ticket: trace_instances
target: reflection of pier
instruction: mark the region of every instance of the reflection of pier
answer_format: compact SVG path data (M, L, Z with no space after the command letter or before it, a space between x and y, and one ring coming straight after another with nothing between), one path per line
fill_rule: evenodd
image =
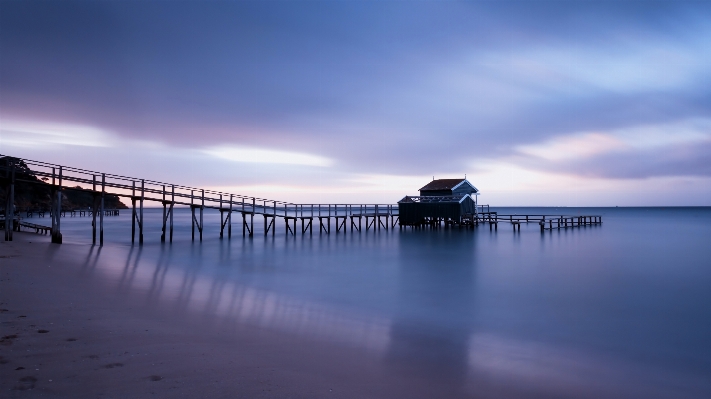
M192 316L199 316L202 323L209 322L219 324L221 329L237 327L242 324L295 334L313 339L348 344L376 353L385 353L389 345L391 321L388 317L371 315L308 299L251 286L237 278L232 278L202 270L203 264L191 262L188 266L172 260L176 257L202 259L202 246L191 247L188 251L196 251L196 253L185 252L183 248L162 248L154 249L137 246L126 248L109 247L108 252L92 252L94 247L89 247L84 269L87 275L101 269L101 278L112 282L115 291L119 296L133 298L140 294L144 299L142 306L160 308L162 312L169 312L180 320ZM217 261L219 265L231 264L235 260L227 256Z

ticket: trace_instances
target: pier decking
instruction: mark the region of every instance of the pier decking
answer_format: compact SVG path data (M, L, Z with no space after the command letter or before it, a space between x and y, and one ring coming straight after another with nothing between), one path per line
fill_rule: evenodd
M558 230L562 228L588 226L597 225L602 224L602 216L598 215L578 215L574 216L560 215L537 215L533 214L519 215L500 215L496 212L480 212L480 221L489 224L490 229L498 229L498 223L507 223L511 224L514 230L520 230L521 224L535 223L539 224L541 231L550 230Z
M3 219L6 240L12 240L12 231L16 231L22 226L41 232L51 231L52 242L61 243L61 217L78 217L87 216L92 218L92 243L103 245L105 216L118 215L118 210L105 208L104 198L109 194L129 199L131 203L132 242L144 243L144 204L148 201L161 204L163 208L161 242L172 242L174 226L173 219L175 206L188 206L191 212L192 239L203 240L204 220L204 210L216 210L220 212L220 238L232 236L233 214L241 215L242 236L254 236L254 216L262 217L264 235L275 234L277 218L283 219L286 233L291 235L313 233L314 221L318 222L319 233L330 233L333 218L336 233L351 231L393 229L397 224L400 228L407 227L399 223L398 204L298 204L161 182L93 171L36 161L0 155L4 160L23 161L42 182L16 178L16 163L0 166L0 173L5 184L6 200L4 215L16 215L8 220ZM458 220L435 219L407 225L413 228L448 226L471 227L489 223L490 229L498 229L498 223L510 223L516 231L522 223L539 223L541 230L583 226L602 223L601 216L500 215L490 211L489 205L477 205L472 213ZM45 213L50 214L51 228L21 221L14 205L14 186L17 181L39 184L50 184L52 203L49 210L26 210L27 218L35 214L44 218ZM89 209L66 210L62 208L62 192L66 190L89 190L93 198L93 206Z

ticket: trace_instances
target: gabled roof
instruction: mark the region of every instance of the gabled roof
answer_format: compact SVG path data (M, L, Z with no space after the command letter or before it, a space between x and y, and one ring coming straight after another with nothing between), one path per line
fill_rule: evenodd
M406 196L397 203L459 203L463 202L466 198L470 198L472 197L468 194L457 196Z
M473 188L475 192L478 192L478 189L465 179L438 179L432 181L423 187L419 189L421 191L452 190L458 187L463 184L467 184Z

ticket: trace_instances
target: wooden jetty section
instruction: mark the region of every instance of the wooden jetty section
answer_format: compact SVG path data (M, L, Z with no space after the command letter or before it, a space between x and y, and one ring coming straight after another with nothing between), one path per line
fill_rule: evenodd
M0 218L0 227L5 228L6 225L11 231L15 231L19 232L23 227L27 229L33 230L39 234L47 234L51 232L51 228L46 226L36 224L24 221L17 217L12 218L13 220L9 223L5 223L7 222L3 214Z
M86 209L62 209L60 217L64 217L68 215L72 217L77 217L92 216L93 212L94 211L90 208ZM36 209L26 209L24 212L27 218L35 217L34 215L44 218L47 213L51 216L53 210L51 209L48 210L44 209L34 208ZM104 209L104 216L120 216L120 210L118 209Z
M508 223L512 225L514 231L520 231L521 224L536 223L540 226L540 231L543 232L546 230L559 230L562 228L590 226L602 224L602 216L598 215L579 215L575 216L557 215L500 215L496 212L487 212L483 214L481 219L489 224L490 229L498 229L498 223Z
M312 233L317 220L319 232L329 234L333 223L336 233L392 229L397 225L401 228L473 227L488 223L490 229L498 229L498 223L510 223L516 232L522 223L538 223L541 231L601 224L602 216L501 215L491 211L488 205L479 205L473 202L473 207L459 207L464 212L456 218L442 217L423 217L415 222L410 221L401 223L399 204L298 204L130 177L5 156L0 154L0 158L11 161L0 167L0 177L6 196L4 214L14 216L3 221L6 241L12 240L12 233L22 227L50 234L53 243L62 243L61 218L89 216L92 220L92 243L104 244L104 216L118 216L118 209L105 209L105 196L112 195L129 199L131 203L132 244L138 236L138 244L144 243L144 207L147 202L162 204L162 225L161 242L173 242L175 206L188 207L191 213L192 239L203 240L204 210L217 210L220 214L220 238L232 236L233 215L241 215L242 236L254 236L255 216L262 217L264 235L275 235L277 218L283 220L287 235ZM52 202L49 210L26 210L27 217L49 213L52 227L38 225L21 221L14 204L14 187L16 182L33 183L39 182L16 178L16 163L23 161L36 177L50 184ZM62 193L66 190L89 190L93 198L93 206L89 209L66 210L62 208ZM422 202L424 197L407 197L409 202Z
M573 216L559 215L504 215L494 211L489 211L489 205L478 205L476 214L465 215L459 220L443 218L423 218L418 224L401 224L401 227L426 228L471 227L475 227L481 224L485 225L488 224L490 230L498 230L499 223L510 224L514 231L520 231L522 224L539 224L541 233L547 230L558 230L567 228L600 225L602 224L602 216L598 215L577 215Z
M298 204L161 182L93 171L25 159L1 156L7 159L21 160L30 168L35 176L50 183L52 188L52 202L50 210L52 242L61 243L61 217L67 217L67 210L62 209L62 191L75 189L90 190L94 199L92 209L70 211L70 216L92 216L92 241L103 246L104 218L108 211L104 206L104 197L109 194L129 199L131 203L132 242L143 243L144 217L143 210L146 202L160 203L163 209L161 241L173 241L173 211L176 206L190 207L192 223L192 238L202 240L204 228L204 210L217 210L220 214L220 237L232 237L233 214L241 214L242 236L252 236L254 232L254 217L262 216L264 224L264 235L275 234L277 219L283 218L287 234L297 235L297 221L301 220L301 234L313 233L314 220L318 218L319 232L330 233L333 218L337 233L346 232L347 220L351 231L360 231L365 225L365 230L394 228L398 221L397 204ZM15 182L36 183L28 180L15 179L15 165L0 166L0 173L7 181L5 214L16 214L12 192ZM12 220L6 228L6 240L12 240ZM28 217L36 212L28 211ZM115 209L111 214L119 215ZM45 213L37 211L38 216Z
M25 221L17 221L19 222L15 225L17 226L16 231L21 231L21 228L26 228L32 230L36 233L41 234L47 234L51 232L51 228L46 226L36 224L27 222Z

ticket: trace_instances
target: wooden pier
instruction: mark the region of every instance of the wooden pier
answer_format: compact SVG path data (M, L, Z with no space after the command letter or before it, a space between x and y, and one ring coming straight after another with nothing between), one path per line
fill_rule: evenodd
M330 234L333 223L336 233L394 229L397 224L400 228L476 227L481 224L489 224L490 229L498 229L498 223L510 223L516 232L522 223L539 223L541 231L598 224L602 223L601 216L502 215L492 212L488 205L476 205L472 213L465 215L458 220L436 219L423 219L421 223L404 225L399 223L398 204L299 204L254 197L99 172L0 155L0 159L11 160L5 165L0 167L0 174L6 194L5 215L20 216L14 205L14 187L16 182L37 183L39 180L24 180L16 177L16 162L23 161L34 176L49 183L52 190L50 210L26 210L28 218L36 214L42 218L48 212L52 227L48 227L22 222L12 216L4 226L6 240L12 240L12 232L22 226L42 232L49 231L53 243L62 243L61 218L89 216L92 220L92 242L103 246L104 236L104 216L119 215L118 209L106 209L104 200L109 194L130 200L132 242L144 243L144 207L146 202L162 204L162 223L161 242L172 242L174 227L174 210L176 206L188 207L191 212L192 240L203 240L205 210L215 210L220 212L220 238L232 236L233 214L241 215L242 236L254 236L254 216L263 217L263 235L275 234L278 219L283 219L286 235L307 234L313 234L314 222L318 223L319 233ZM67 190L88 190L93 198L93 206L89 209L66 210L62 208L62 193Z
M602 224L602 216L596 215L579 215L575 216L557 215L505 215L492 212L488 210L489 205L477 205L478 211L475 215L466 215L460 220L455 220L443 218L424 218L421 223L400 226L402 227L410 227L418 229L423 228L452 228L457 227L461 228L474 227L481 225L488 225L490 230L498 230L499 223L512 225L513 231L520 231L522 224L539 224L541 233L547 230L558 230L567 228L600 225Z
M372 230L391 229L398 223L397 204L297 204L192 187L93 171L36 161L0 155L6 159L21 161L30 167L33 175L50 183L52 190L52 203L50 209L27 211L28 218L35 213L42 218L47 212L51 219L51 242L62 243L61 217L72 216L90 216L92 220L92 241L103 246L104 216L118 215L118 210L107 210L104 206L104 199L108 194L130 199L131 207L132 242L144 243L144 207L147 202L160 203L163 209L161 241L173 242L173 213L176 206L187 206L191 211L192 239L202 240L204 228L204 210L217 210L221 215L220 238L232 235L233 214L241 214L242 236L253 236L255 231L254 216L262 216L264 224L264 235L275 234L277 219L283 219L287 234L297 235L297 220L301 221L301 234L313 234L314 220L318 220L320 233L330 233L333 219L337 233L346 233L346 221L350 221L350 231ZM88 190L92 193L94 200L92 209L68 211L62 208L62 192L68 190ZM16 182L35 183L35 181L16 179L16 165L0 166L0 172L7 183L5 214L18 214L14 208L13 191ZM12 239L13 221L5 228L7 241Z
M72 217L79 217L92 216L93 211L90 207L89 209L62 209L60 217L64 217L68 215ZM44 218L48 213L51 217L53 210L49 209L50 210L34 208L36 209L27 209L23 212L26 216L28 218L34 217L34 215ZM104 209L104 216L120 216L120 210L118 209ZM17 210L14 212L19 213Z
M575 216L557 215L500 215L496 212L487 212L482 214L481 220L489 224L490 229L498 229L498 223L510 223L514 231L520 231L521 224L537 223L540 227L540 231L565 229L571 227L578 227L598 225L602 224L602 216L598 215L579 215Z

